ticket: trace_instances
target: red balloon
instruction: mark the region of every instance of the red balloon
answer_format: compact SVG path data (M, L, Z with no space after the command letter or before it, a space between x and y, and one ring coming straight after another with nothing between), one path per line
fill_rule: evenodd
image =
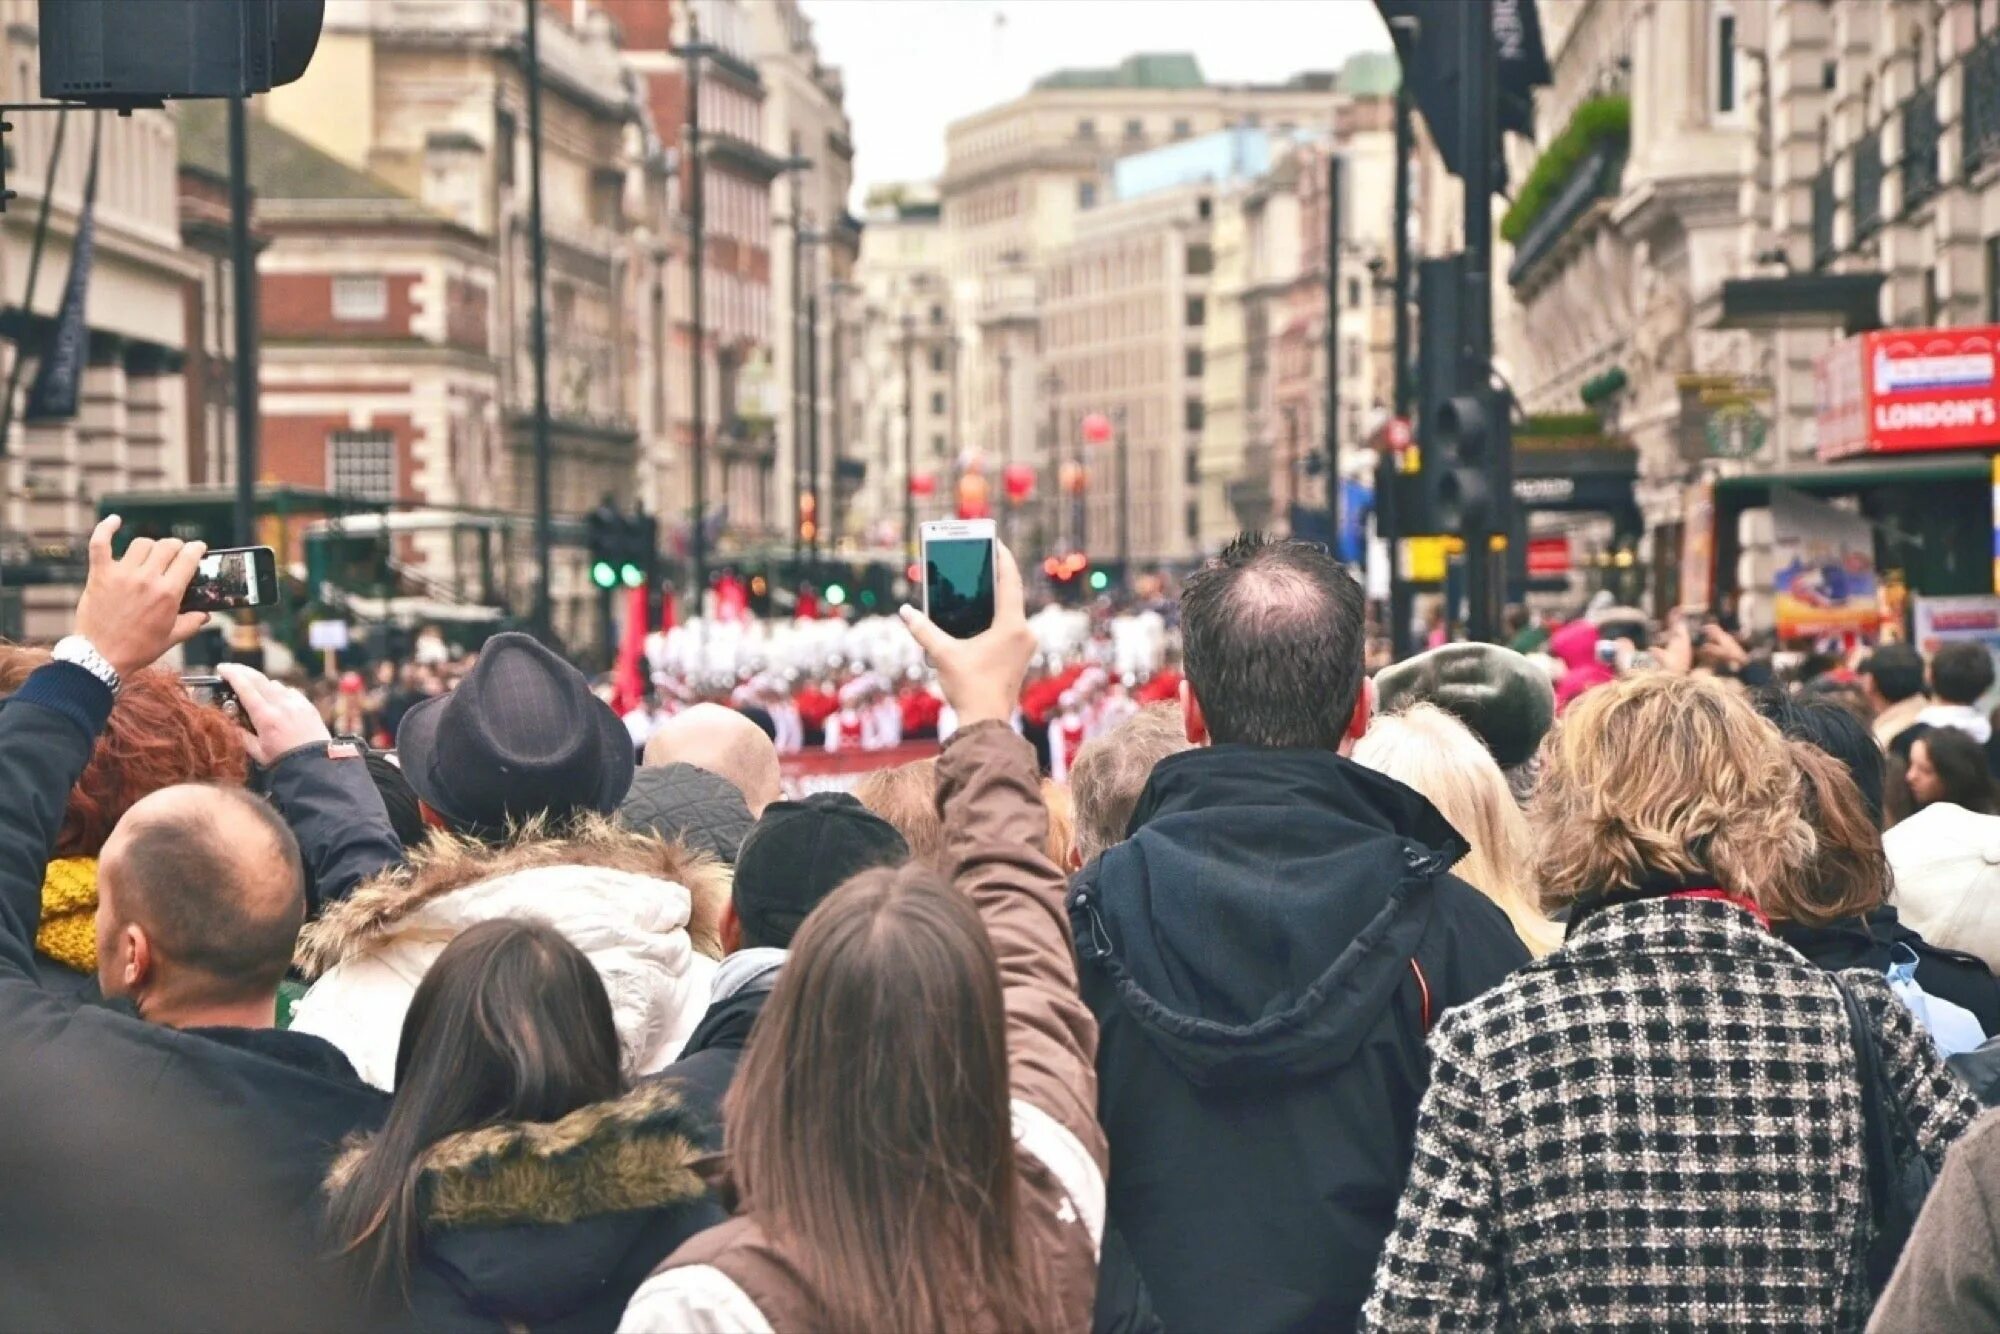
M985 518L990 516L989 493L988 485L983 477L975 473L967 473L960 477L957 491L959 517L963 519Z
M918 497L930 497L936 493L937 480L934 473L925 472L911 475L909 479L909 490L912 495Z
M1101 445L1111 442L1113 435L1113 425L1111 419L1103 413L1090 413L1083 418L1081 424L1081 435L1085 443L1093 445Z
M1013 464L1006 467L1003 472L1003 482L1006 494L1010 501L1018 503L1029 499L1033 494L1036 478L1036 470L1029 464Z

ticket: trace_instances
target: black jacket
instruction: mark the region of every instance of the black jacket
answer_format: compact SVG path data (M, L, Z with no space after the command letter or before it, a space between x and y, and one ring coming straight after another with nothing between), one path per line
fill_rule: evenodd
M530 1329L539 1334L611 1334L635 1288L683 1241L727 1218L694 1168L701 1153L689 1115L670 1088L650 1081L617 1100L586 1106L551 1124L505 1122L447 1136L426 1151L418 1192L425 1211L422 1250L411 1267L407 1304L400 1290L384 1295L384 1316L410 1315L424 1331L488 1331ZM349 1171L364 1147L357 1143L331 1169L329 1188Z
M786 951L762 948L741 951L725 960L715 979L712 1002L678 1058L652 1079L675 1086L694 1121L694 1134L704 1147L714 1152L722 1148L722 1105L756 1021L775 986Z
M1427 1082L1426 1021L1496 984L1529 956L1499 908L1447 873L1466 845L1428 802L1404 786L1326 752L1224 746L1187 752L1160 762L1137 805L1129 837L1080 873L1069 900L1084 995L1100 1023L1100 1118L1110 1142L1109 1223L1121 1232L1167 1329L1253 1331L1351 1329L1370 1284L1410 1161L1417 1107Z
M1827 972L1860 967L1884 973L1891 963L1894 945L1908 945L1917 957L1916 981L1926 992L1964 1007L1975 1016L1988 1036L2000 1036L2000 983L1977 956L1932 945L1914 930L1901 923L1894 905L1882 904L1865 919L1850 919L1820 928L1793 922L1778 922L1774 928L1779 937Z
M328 904L345 898L358 884L404 859L404 849L368 769L362 750L351 742L317 742L290 750L254 776L253 786L269 798L295 833L305 867L309 917L315 917Z
M0 708L0 1127L0 1181L6 1182L6 1206L0 1209L0 1328L339 1329L357 1326L353 1304L321 1261L318 1186L339 1141L380 1121L387 1099L362 1083L334 1047L306 1035L232 1029L179 1031L144 1022L117 1006L80 1006L39 986L31 946L45 868L71 789L109 712L112 697L94 677L70 664L40 667Z

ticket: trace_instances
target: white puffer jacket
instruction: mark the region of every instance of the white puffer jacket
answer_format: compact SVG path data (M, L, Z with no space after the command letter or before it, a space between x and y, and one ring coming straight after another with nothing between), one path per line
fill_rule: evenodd
M456 934L481 921L512 917L541 920L558 929L589 957L603 979L613 1008L629 1076L655 1072L675 1059L705 1012L720 952L713 932L728 893L725 872L712 860L602 822L562 839L541 838L532 828L502 849L438 837L405 866L381 874L305 929L297 960L314 984L294 1008L292 1028L327 1039L348 1056L363 1080L391 1090L405 1012L424 973Z

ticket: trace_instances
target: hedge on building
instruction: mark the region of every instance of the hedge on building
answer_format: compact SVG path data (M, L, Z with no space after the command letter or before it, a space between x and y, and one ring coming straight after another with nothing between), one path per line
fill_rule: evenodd
M1551 142L1532 167L1500 224L1501 235L1510 243L1519 243L1591 152L1604 143L1626 144L1630 134L1630 100L1625 94L1609 94L1581 102L1562 132Z

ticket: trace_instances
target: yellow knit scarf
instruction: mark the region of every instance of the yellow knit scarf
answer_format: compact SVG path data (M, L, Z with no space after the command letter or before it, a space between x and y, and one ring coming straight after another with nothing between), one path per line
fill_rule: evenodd
M97 964L95 917L97 902L97 860L92 857L57 858L48 863L43 886L41 916L36 941L36 951L78 972L95 975Z

